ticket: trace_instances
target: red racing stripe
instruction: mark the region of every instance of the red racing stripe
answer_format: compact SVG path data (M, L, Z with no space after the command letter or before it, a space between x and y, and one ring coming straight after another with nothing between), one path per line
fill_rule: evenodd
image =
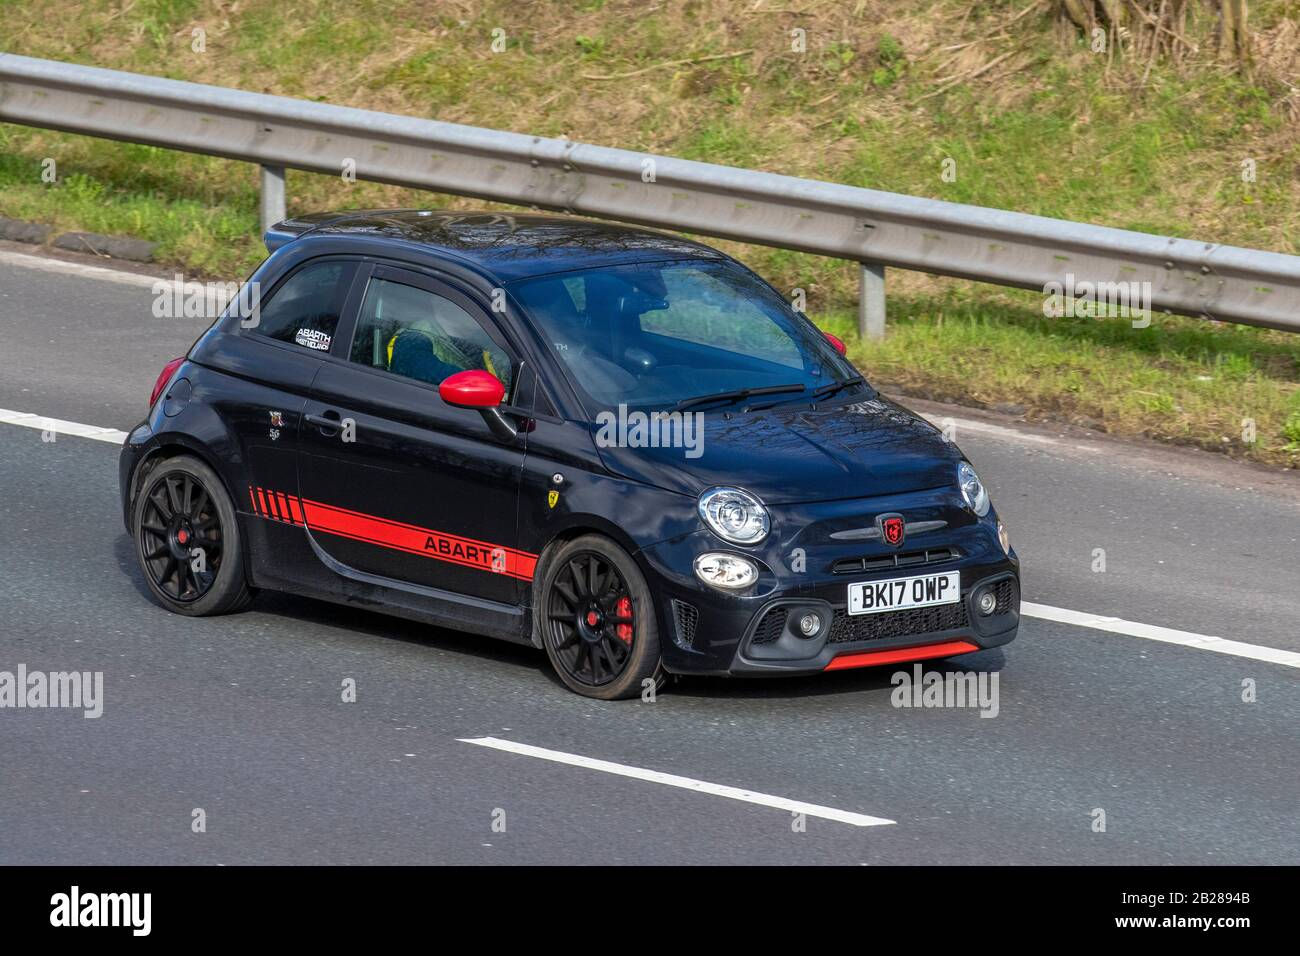
M493 573L499 573L530 582L536 571L537 554L361 513L279 492L249 488L255 512L264 517L308 527L313 530Z
M493 573L501 573L524 580L531 580L535 571L537 556L530 553L439 531L380 518L321 503L302 499L306 526L314 530L346 537Z

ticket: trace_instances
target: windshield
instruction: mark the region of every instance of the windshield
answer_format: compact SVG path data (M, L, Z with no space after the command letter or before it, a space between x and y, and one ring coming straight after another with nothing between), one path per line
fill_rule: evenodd
M857 379L857 373L813 325L752 274L733 263L708 260L683 260L607 267L521 281L510 289L536 321L544 338L561 359L589 412L623 405L645 409L743 402L757 406L811 398L816 391Z

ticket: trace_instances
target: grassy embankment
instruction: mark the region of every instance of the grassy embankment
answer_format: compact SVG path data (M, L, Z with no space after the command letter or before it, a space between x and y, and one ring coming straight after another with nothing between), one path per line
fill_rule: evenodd
M1216 65L1209 15L1194 18L1188 33L1200 50L1178 65L1096 55L1056 19L1046 0L1026 12L1029 0L802 0L795 4L668 0L650 8L639 0L428 2L348 0L0 0L0 50L630 148L1173 235L1300 253L1300 9L1295 0L1259 0L1251 5L1256 61L1248 76ZM1021 405L1029 415L1210 448L1277 465L1300 466L1300 340L1286 334L1159 316L1143 331L1124 320L1046 319L1038 295L900 272L890 273L890 334L882 344L857 342L852 333L856 272L846 262L723 243L782 288L805 288L812 317L850 341L852 357L878 383L911 393L965 403ZM156 240L162 261L221 278L240 277L259 260L255 167L196 156L0 124L0 215ZM355 206L479 204L331 177L289 172L290 212ZM59 182L41 182L41 159L57 159ZM1254 159L1258 178L1243 183L1242 162ZM191 50L196 27L205 30L206 52ZM792 51L795 28L805 30L806 52ZM1256 442L1242 441L1246 418L1256 422ZM505 32L505 51L490 49L496 27ZM953 182L941 176L945 159L956 161Z

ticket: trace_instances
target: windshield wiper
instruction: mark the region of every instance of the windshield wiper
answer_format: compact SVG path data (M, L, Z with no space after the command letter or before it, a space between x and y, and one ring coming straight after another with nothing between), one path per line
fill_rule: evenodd
M811 402L816 402L829 397L848 387L858 385L865 381L860 375L842 382L830 383L815 390L810 397Z
M786 385L779 385L736 389L682 400L675 405L674 410L681 410L699 405L725 401L730 402L738 401L752 396L803 392L805 388L803 384L794 383Z
M806 400L813 403L829 397L846 388L864 383L864 379L860 375L844 382L830 383L815 390L808 396L803 396L798 400ZM783 403L779 402L770 402L749 406L745 411L757 411L764 410L774 407L778 404L790 404L789 400Z

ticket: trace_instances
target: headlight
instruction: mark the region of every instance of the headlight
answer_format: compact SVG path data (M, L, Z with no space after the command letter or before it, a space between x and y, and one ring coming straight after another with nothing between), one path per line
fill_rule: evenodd
M705 583L715 587L727 589L742 589L754 583L758 576L758 568L753 562L739 555L720 553L707 553L696 558L694 562L694 570L697 577Z
M737 545L754 545L765 539L770 527L769 515L763 503L754 496L740 489L725 487L709 489L700 497L698 506L700 515L707 525L722 539Z
M977 516L982 517L988 513L990 506L989 496L972 466L964 461L959 463L957 470L958 483L963 497L967 505Z

